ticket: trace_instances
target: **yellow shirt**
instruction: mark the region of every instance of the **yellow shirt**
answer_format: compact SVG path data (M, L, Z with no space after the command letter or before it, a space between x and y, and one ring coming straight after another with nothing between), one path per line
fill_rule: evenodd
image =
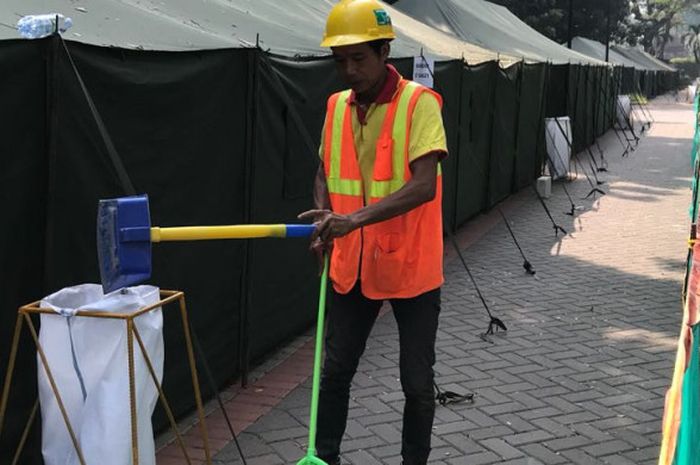
M446 139L440 106L436 98L430 94L425 92L418 97L412 117L410 127L408 154L410 163L424 155L434 151L442 151L447 153ZM354 140L365 193L365 202L369 199L374 168L376 143L380 134L388 104L379 104L373 103L368 108L365 119L365 124L360 123L354 104L351 112ZM325 133L325 125L324 123L319 154L323 161L323 137Z

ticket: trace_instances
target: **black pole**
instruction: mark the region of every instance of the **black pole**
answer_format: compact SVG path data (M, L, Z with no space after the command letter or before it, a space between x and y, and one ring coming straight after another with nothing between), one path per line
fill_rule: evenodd
M253 190L255 162L257 119L256 111L257 107L256 97L257 98L259 63L260 57L264 52L257 46L248 56L248 95L246 103L247 120L246 125L246 145L244 159L244 205L243 210L244 220L248 223L252 223L254 206ZM238 359L241 387L246 388L248 384L248 378L250 371L250 322L249 317L252 298L252 281L251 270L253 262L252 255L253 243L249 240L244 240L243 245L240 282L241 292L239 297L238 332Z
M594 130L594 142L596 145L601 161L601 167L597 164L590 148L587 149L594 162L596 170L599 172L607 172L607 162L605 159L604 153L598 141L598 137L595 133L595 127ZM601 94L603 97L603 104L605 109L607 110L608 101L603 91L602 83L598 88L597 98L600 102L601 98ZM587 72L584 75L586 88L587 88L591 82ZM596 104L596 110L595 114L599 116L599 106L600 105ZM597 68L592 68L588 67L588 70ZM574 123L578 123L575 120ZM594 126L598 126L595 123ZM603 116L605 117L605 113Z
M534 276L536 272L531 264L527 259L507 219L501 209L497 207L497 209L505 224L509 233L521 255L524 261L523 266L527 273Z
M576 116L576 110L578 106L579 99L578 98L579 94L578 89L581 82L580 76L583 75L586 80L584 84L587 92L589 84L588 79L588 74L589 66L579 65L579 70L576 82L576 93L573 105L571 119L571 125L572 131L576 130L585 136L585 128ZM573 132L570 140L559 121L555 117L555 121L560 131L564 137L571 152L571 159L578 155L574 147ZM585 149L594 162L595 164L595 159L590 149L590 145L586 145ZM592 172L597 185L603 184L603 182L599 181L595 169L593 169ZM587 177L589 176L583 170Z
M483 295L473 275L470 270L458 244L453 233L451 232L449 228L445 228L451 242L464 268L467 273L480 300L490 319L488 327L486 331L479 336L486 342L491 342L488 337L488 336L492 335L499 330L507 331L507 328L501 319L493 316Z
M630 142L637 140L637 138L633 128L626 117L626 112L625 114L624 108L620 102L618 96L621 90L622 78L621 74L617 87L618 88L617 93L614 97L616 104L616 109L620 111L624 117L623 120L627 125L627 129L620 123L619 125L624 137L628 144L628 149L633 152L636 148ZM634 139L629 139L626 131L630 131ZM619 121L616 114L615 123L619 123ZM625 155L623 152L623 156Z
M606 42L605 61L609 63L609 56L610 36L610 28L611 4L611 0L607 0L606 9Z
M612 128L618 140L624 148L624 152L620 156L624 158L631 151L635 151L627 137L621 124L619 129L624 133L624 138L627 143L626 145L619 133L617 128L618 120L618 111L620 107L619 99L618 97L622 89L622 82L624 66L622 71L618 73L613 72L613 76L612 81L613 87L611 91L611 97L615 103L613 113Z
M573 0L569 0L568 23L568 48L570 49L572 48L573 28Z
M558 128L565 139L569 148L571 151L571 159L575 161L575 162L579 162L571 141L566 133L566 132L557 118L553 118ZM600 193L601 195L605 195L606 193L594 185L583 166L579 163L586 178L591 187L591 191L589 193L585 198L587 198L596 193ZM596 185L602 184L602 182L598 180L596 175L595 170L591 164L591 170L596 180Z
M555 142L553 135L549 131L545 124L545 134L548 135L551 142L554 153L556 154L563 168L566 172L564 177L566 182L570 181L569 172L569 168L564 162L563 156L561 154ZM564 213L573 217L577 208L564 183L561 184L561 185L570 203L570 211ZM556 168L554 163L549 157L549 152L547 156L549 160L550 171L553 176L556 172Z

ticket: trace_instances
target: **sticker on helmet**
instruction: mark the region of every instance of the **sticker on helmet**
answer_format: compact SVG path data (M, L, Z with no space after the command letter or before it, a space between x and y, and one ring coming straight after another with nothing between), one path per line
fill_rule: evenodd
M390 17L385 10L381 9L376 9L378 10L373 10L377 21L378 26L384 26L391 25L391 19Z

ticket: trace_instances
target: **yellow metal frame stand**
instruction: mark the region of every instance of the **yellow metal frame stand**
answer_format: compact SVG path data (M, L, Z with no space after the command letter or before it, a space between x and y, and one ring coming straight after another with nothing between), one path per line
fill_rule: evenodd
M155 309L177 301L179 304L192 380L200 431L204 447L207 465L211 465L211 455L191 337L184 293L180 291L160 290L160 302L142 308L131 314L107 313L87 310L77 312L75 317L101 318L123 320L127 334L128 366L130 407L132 454L133 465L139 465L136 407L134 348L134 339L137 342L148 368L151 377L158 391L160 400L181 449L188 464L192 463L170 407L153 367L135 323L138 317ZM97 464L86 464L81 448L69 419L43 349L39 341L36 328L30 316L37 314L58 314L52 310L40 307L40 300L19 308L15 328L8 367L0 402L0 436L4 422L22 327L25 323L31 334L51 388L55 396L65 424L81 465L99 465ZM17 465L38 409L38 399L34 404L11 465Z

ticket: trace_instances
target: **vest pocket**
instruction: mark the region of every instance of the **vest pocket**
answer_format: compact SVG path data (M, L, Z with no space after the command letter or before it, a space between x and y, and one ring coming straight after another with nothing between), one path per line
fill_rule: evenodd
M415 265L415 261L409 261L409 249L401 244L401 235L398 233L386 233L377 236L376 247L374 253L374 284L378 290L385 292L397 292L407 287L411 286L414 279Z
M387 233L381 234L377 236L377 246L380 251L386 254L395 252L399 249L400 245L400 235L397 231L393 233Z

